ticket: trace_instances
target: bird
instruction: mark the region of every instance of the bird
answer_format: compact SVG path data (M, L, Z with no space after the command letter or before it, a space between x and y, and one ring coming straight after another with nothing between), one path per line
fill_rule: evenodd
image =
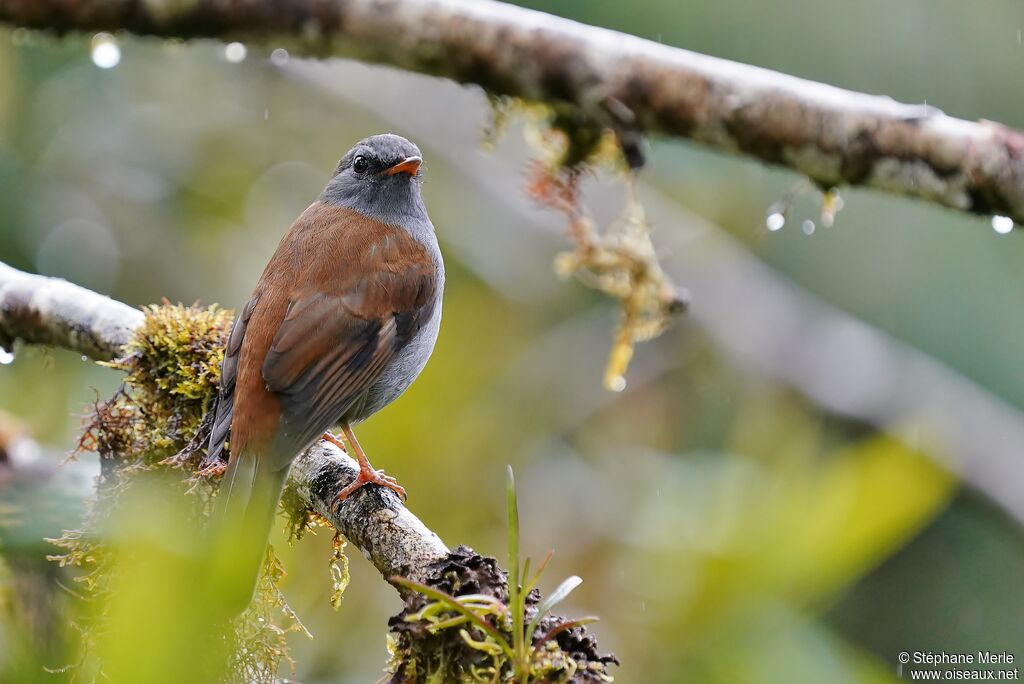
M435 232L421 195L422 155L417 145L396 134L380 134L359 141L342 157L322 192L285 233L232 328L224 350L220 389L207 452L208 463L220 459L226 445L230 454L214 507L214 528L218 530L222 554L232 569L232 612L241 613L253 597L277 507L292 461L321 436L345 448L330 430L339 425L358 462L360 475L337 495L343 500L370 483L386 487L404 498L405 491L395 479L372 467L351 428L397 399L413 383L431 356L440 328L445 268Z

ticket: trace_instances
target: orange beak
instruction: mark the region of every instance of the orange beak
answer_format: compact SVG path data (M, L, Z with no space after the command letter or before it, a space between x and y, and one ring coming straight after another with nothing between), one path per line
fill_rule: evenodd
M412 176L416 175L422 162L422 158L418 156L412 156L402 160L385 171L386 174L390 176L400 173L407 173Z

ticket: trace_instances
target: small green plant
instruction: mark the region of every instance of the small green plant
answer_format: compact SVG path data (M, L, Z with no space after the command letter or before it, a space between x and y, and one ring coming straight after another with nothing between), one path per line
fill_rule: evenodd
M570 681L577 675L578 663L558 646L556 638L560 633L597 620L594 616L569 621L548 619L545 631L540 631L541 624L553 608L567 597L583 581L577 575L566 578L546 599L540 600L535 591L546 566L553 554L550 550L530 575L531 560L519 561L519 518L513 471L509 466L507 480L508 549L509 570L506 603L491 595L476 593L454 596L431 586L403 578L392 578L395 583L430 600L417 612L407 616L405 621L426 623L428 632L434 635L449 629L459 629L459 635L467 646L486 655L485 664L472 664L469 668L469 681L527 684L534 682ZM602 668L597 678L611 681Z

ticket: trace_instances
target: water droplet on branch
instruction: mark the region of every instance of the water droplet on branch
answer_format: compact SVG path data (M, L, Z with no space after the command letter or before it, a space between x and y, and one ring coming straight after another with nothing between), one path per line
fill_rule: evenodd
M1013 231L1015 225L1013 219L1005 216L995 215L990 219L992 227L998 234L1007 234Z
M800 195L807 191L811 186L806 178L802 178L788 189L779 200L772 204L768 209L765 225L769 231L775 232L781 229L786 223L787 215Z
M94 35L91 44L91 59L96 66L105 69L110 69L118 65L121 59L121 50L116 40L111 34L102 32Z
M270 62L275 66L281 67L287 64L290 58L290 56L287 50L283 48L277 48L270 53Z
M232 42L225 46L224 51L225 58L228 62L235 63L239 63L246 59L247 53L247 49L245 45L239 42Z
M813 221L808 219L803 222L802 227L802 232L806 235L811 236L815 231L816 227Z
M821 216L821 222L824 227L829 228L833 226L836 214L843 208L844 202L837 188L832 188L823 194Z

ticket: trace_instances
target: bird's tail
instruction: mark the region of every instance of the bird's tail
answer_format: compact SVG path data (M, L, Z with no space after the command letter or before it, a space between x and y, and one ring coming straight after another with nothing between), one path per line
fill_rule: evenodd
M252 598L262 569L269 537L288 468L272 467L276 460L259 454L242 452L231 457L216 501L211 528L211 553L218 595L223 597L225 610L234 616L243 612Z

